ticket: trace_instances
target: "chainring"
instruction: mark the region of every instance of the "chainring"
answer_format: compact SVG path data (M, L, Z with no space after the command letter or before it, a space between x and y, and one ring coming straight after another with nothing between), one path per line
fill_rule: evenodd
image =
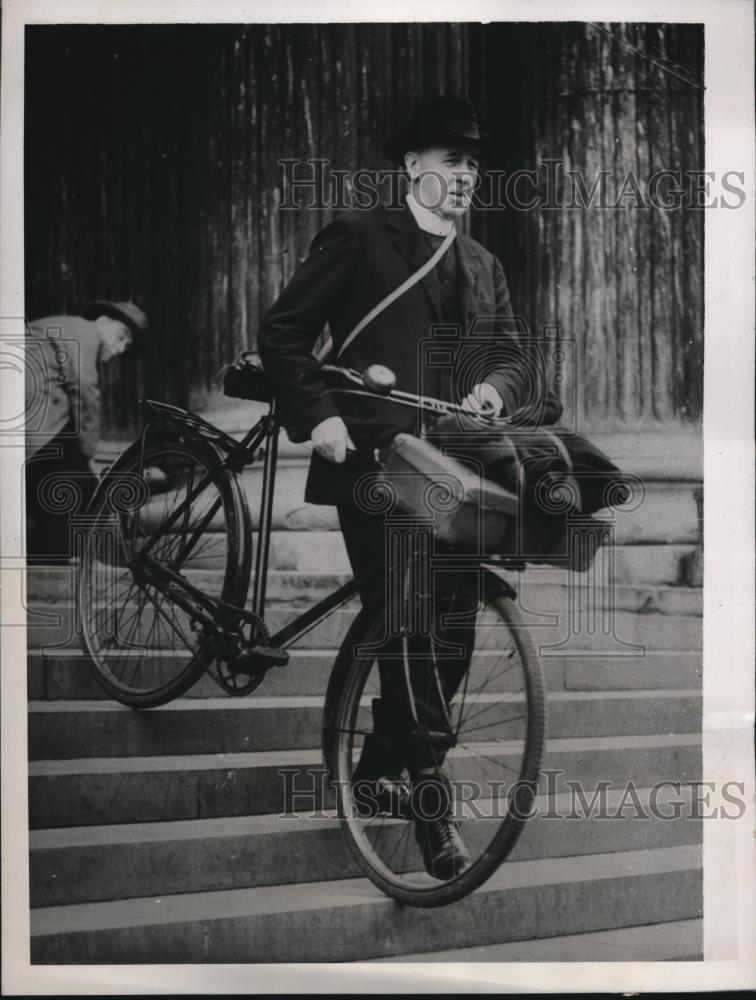
M252 612L244 610L244 619L239 625L234 634L233 650L235 654L223 659L215 658L211 664L205 668L215 682L226 694L238 697L245 696L259 686L268 670L264 669L253 671L237 666L241 652L255 645L268 645L270 637L268 630L263 620Z

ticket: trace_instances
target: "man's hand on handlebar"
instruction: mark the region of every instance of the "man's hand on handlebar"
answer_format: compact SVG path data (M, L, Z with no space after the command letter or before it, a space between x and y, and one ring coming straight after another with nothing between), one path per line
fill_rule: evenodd
M395 374L381 365L371 365L363 373L333 365L324 364L321 370L330 375L337 376L340 381L330 387L331 392L367 396L383 396L389 403L435 414L468 413L491 419L502 416L503 400L494 386L486 382L476 384L469 395L460 403L454 403L397 389ZM330 417L316 427L311 436L316 451L331 461L344 462L347 451L354 448L344 424L339 417Z
M340 416L333 416L322 421L311 431L311 441L316 452L324 458L335 463L344 463L348 451L354 451L355 447L344 422Z
M484 382L475 385L472 391L462 402L462 408L475 413L481 413L496 416L500 415L503 405L503 401L499 393L491 384Z

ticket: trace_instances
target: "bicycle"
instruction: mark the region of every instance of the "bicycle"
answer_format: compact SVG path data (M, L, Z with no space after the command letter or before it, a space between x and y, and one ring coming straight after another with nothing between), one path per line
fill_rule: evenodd
M414 593L416 556L403 562L401 600L406 616L424 628L397 627L383 592L359 610L339 650L327 687L322 726L322 750L347 843L360 868L383 892L408 905L428 907L454 902L481 885L512 851L532 807L544 741L545 696L538 656L515 603L515 590L482 557L441 559L437 571L446 581L434 606L431 595ZM267 410L239 441L189 411L151 400L142 401L149 417L140 436L106 472L88 510L89 527L79 562L78 602L83 641L95 678L110 696L136 710L159 706L183 694L207 671L228 695L244 696L256 688L270 670L286 667L289 647L358 594L351 579L271 635L264 621L280 419L275 398L261 371L251 364L243 397L267 403ZM405 769L397 778L405 792L401 805L366 802L353 778L370 730L370 704L382 694L379 672L391 653L404 680L408 713L402 736ZM449 797L435 808L451 810L471 856L468 867L440 881L424 870L418 820L434 808L412 765L411 754L432 756L445 778L429 792ZM438 414L459 410L460 406L396 391L386 369L363 374L324 365L347 381L343 392L389 397L393 402ZM239 477L244 468L263 461L254 570L252 575L253 521ZM385 639L392 634L395 642L387 654Z

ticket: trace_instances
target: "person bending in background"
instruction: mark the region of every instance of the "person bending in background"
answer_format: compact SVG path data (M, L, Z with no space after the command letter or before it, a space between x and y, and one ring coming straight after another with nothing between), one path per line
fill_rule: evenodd
M69 523L71 515L84 511L97 484L93 461L100 435L101 394L99 382L100 366L122 356L138 356L145 348L148 323L144 312L134 303L97 300L87 304L78 315L50 316L28 321L26 333L26 456L25 473L27 529L27 561L33 564L66 563L72 557Z

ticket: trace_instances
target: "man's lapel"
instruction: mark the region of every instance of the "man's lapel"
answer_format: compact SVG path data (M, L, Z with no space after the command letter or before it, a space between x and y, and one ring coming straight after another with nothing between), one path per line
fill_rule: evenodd
M461 302L465 328L463 334L469 330L472 323L477 318L479 297L476 293L475 288L480 274L481 260L472 241L462 234L458 234L456 242Z
M462 311L465 321L465 332L477 317L479 301L476 285L480 276L481 258L474 242L463 234L459 234L447 253L456 252L459 270L458 274ZM431 252L422 232L417 225L409 209L405 206L400 210L386 210L386 223L392 233L396 248L409 264L412 273L418 269L429 259ZM420 280L428 295L436 320L441 321L442 314L440 285L436 267Z
M425 264L431 255L428 244L406 205L400 210L386 209L386 224L392 232L394 243L399 253L405 258L410 267L409 276ZM441 315L440 287L435 268L421 279L420 283L428 294L435 320L440 321Z

